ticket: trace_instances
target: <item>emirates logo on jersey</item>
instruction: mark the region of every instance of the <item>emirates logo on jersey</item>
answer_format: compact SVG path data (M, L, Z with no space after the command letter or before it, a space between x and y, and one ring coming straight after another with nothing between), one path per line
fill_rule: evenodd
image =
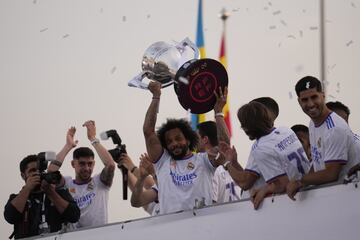
M194 165L192 162L189 162L187 165L187 169L189 170L193 170L195 166Z
M70 188L69 191L71 193L75 193L76 192L75 188Z

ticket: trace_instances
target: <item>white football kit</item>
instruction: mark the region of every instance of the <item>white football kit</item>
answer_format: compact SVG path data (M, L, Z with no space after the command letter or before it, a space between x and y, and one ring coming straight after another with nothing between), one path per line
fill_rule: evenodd
M100 179L100 174L96 174L89 183L83 184L76 184L71 177L65 177L65 184L80 209L81 213L80 220L73 226L76 228L95 226L103 225L108 223L108 195L110 187L103 184Z
M220 166L216 168L213 179L213 196L212 198L214 202L218 203L222 203L240 200L241 189L234 181L228 172L228 171L225 170L223 166Z
M271 133L260 138L253 144L245 170L253 173L260 177L258 179L252 188L259 188L264 186L265 182L267 183L280 176L287 175L289 179L300 179L303 175L309 171L309 162L301 143L294 132L290 128L282 127L274 128Z
M158 161L154 164L158 182L158 197L160 210L160 214L168 213L183 210L193 209L195 205L199 204L212 205L212 180L215 169L209 161L207 153L196 153L185 159L177 160L173 159L165 149L163 153Z
M344 164L338 178L338 182L342 182L348 171L351 167L359 163L359 145L357 142L357 137L353 134L345 120L332 111L323 123L316 127L312 120L310 121L309 130L309 134L314 171L319 171L325 169L325 163L337 162L338 163Z

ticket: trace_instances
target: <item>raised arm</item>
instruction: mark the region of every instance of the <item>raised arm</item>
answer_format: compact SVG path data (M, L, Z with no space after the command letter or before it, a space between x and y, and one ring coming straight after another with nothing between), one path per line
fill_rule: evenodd
M159 106L161 93L161 83L155 81L150 82L148 87L152 94L152 100L146 114L143 126L143 130L147 151L152 162L156 162L160 157L163 151L160 141L156 135L155 128Z
M134 207L141 207L146 205L152 202L157 200L157 192L153 189L144 189L144 184L145 180L149 174L147 170L147 164L150 164L147 159L143 158L142 157L139 167L139 177L135 185L135 187L131 197L131 205Z
M112 184L113 179L114 175L115 165L114 161L112 157L105 147L104 147L96 137L96 130L95 121L89 120L84 123L83 126L87 128L87 135L89 140L95 149L97 153L104 165L104 169L102 170L100 178L103 183L107 186L111 186Z
M247 190L251 188L258 178L258 176L250 172L244 170L237 160L237 154L236 150L234 146L231 148L228 144L224 142L220 142L219 146L220 151L225 157L225 162L224 167L229 173L233 180L239 185L242 190Z
M228 89L226 86L223 93L221 87L219 87L219 91L217 94L216 90L214 93L216 97L216 102L214 106L215 122L216 120L217 131L218 141L220 142L222 141L228 143L226 144L230 144L230 134L225 122L224 118L223 109L227 101Z
M76 140L74 139L76 131L76 128L73 126L69 128L66 135L66 142L64 146L61 150L56 156L56 161L52 161L49 165L48 170L48 172L54 172L59 170L63 163L65 158L67 155L73 148L77 146L78 140Z

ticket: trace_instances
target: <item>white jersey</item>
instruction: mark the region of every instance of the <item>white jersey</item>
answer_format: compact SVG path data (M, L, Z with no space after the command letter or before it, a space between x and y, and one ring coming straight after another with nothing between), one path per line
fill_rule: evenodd
M70 193L76 202L81 211L81 215L79 220L74 227L77 228L95 226L103 225L108 223L108 193L110 188L102 183L100 179L100 174L96 174L89 183L79 185L75 183L71 177L65 177L65 183Z
M344 164L344 166L339 175L338 181L342 182L348 171L351 167L359 163L359 144L356 143L356 136L351 131L347 123L339 116L335 113L331 112L324 122L320 126L315 126L314 122L310 120L309 130L309 134L314 171L319 171L325 169L325 163L336 162Z
M159 203L156 199L156 201L154 201L150 203L145 206L144 205L144 210L149 214L152 216L158 215L160 212ZM151 188L153 190L157 193L158 193L158 188L155 183Z
M212 198L214 202L219 203L231 202L232 201L240 200L241 189L234 181L228 172L228 171L225 170L223 166L220 166L216 168L213 179L213 196Z
M209 161L207 153L196 153L185 159L179 160L174 160L165 149L163 153L158 161L154 164L158 182L158 197L161 214L179 211L180 210L184 210L193 209L196 204L204 203L206 205L212 205L212 179L215 169Z
M245 170L256 174L259 178L253 188L259 188L264 186L265 182L270 182L274 179L280 176L287 175L289 179L300 179L303 175L309 171L309 162L301 143L294 132L290 128L282 127L274 128L271 133L260 138L253 144Z

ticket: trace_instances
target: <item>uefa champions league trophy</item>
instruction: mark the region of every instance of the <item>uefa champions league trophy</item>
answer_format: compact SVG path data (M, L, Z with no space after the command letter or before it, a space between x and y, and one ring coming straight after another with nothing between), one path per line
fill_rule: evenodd
M146 78L150 80L157 81L162 84L162 88L167 87L173 84L180 103L185 110L190 110L191 113L204 113L213 109L216 99L214 92L221 88L223 89L228 83L227 74L225 69L222 64L215 60L211 59L200 59L200 54L199 50L189 38L185 38L182 42L174 45L161 41L155 43L146 49L142 59L142 72L128 82L128 86L144 89L148 89L148 84L143 80Z

